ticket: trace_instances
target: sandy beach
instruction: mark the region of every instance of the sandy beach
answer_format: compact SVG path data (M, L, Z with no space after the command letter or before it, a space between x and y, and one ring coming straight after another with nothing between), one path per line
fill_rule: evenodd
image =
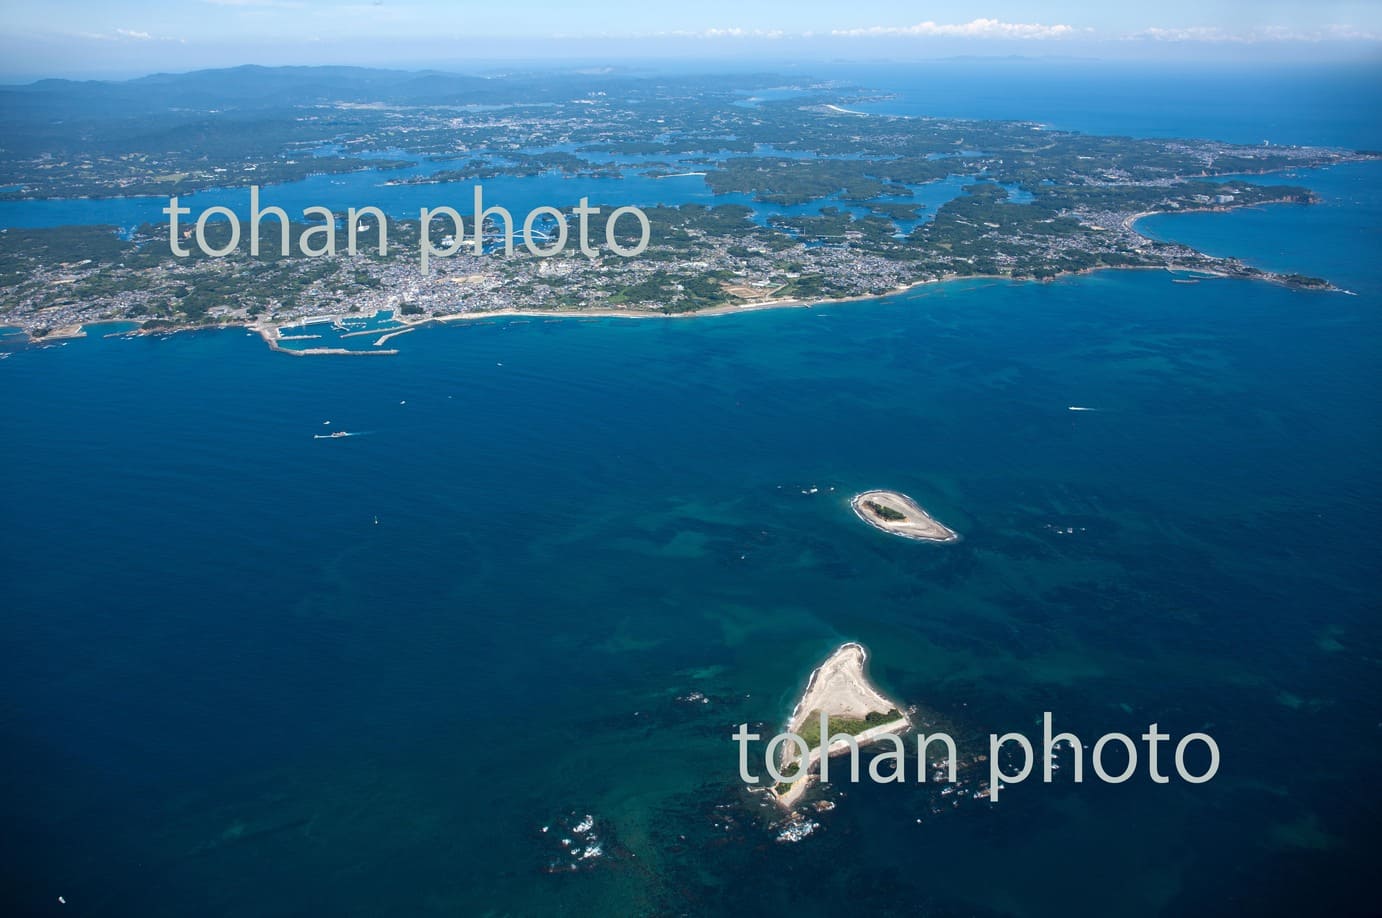
M388 334L376 347L395 334L430 325L484 320L494 318L526 318L561 319L578 318L685 319L728 315L774 309L824 307L882 299L927 286L966 280L1029 282L1032 278L1015 279L1006 274L947 274L923 279L882 292L835 298L767 298L691 311L668 313L652 309L577 308L558 310L505 309L466 312L411 318L394 315L400 327L356 332L351 335ZM378 354L396 354L396 350L356 350L330 347L300 349L284 348L278 342L303 339L311 336L286 336L278 334L278 324L259 320L248 322L230 322L135 330L132 334L165 334L199 329L241 327L259 334L273 350L294 356ZM1086 275L1109 270L1144 270L1193 271L1205 276L1233 277L1242 275L1212 267L1171 263L1164 265L1103 266L1064 272L1035 282L1048 283L1061 277ZM1137 233L1136 224L1141 218L1166 213L1224 212L1242 208L1230 204L1170 211L1144 211L1125 216L1121 223L1122 229ZM81 324L55 330L45 337L49 340L82 336ZM1289 283L1282 277L1268 272L1251 278L1281 284ZM1293 203L1290 198L1253 204ZM88 325L116 320L99 320Z
M948 542L959 540L959 535L932 517L913 499L899 492L880 490L869 490L861 493L852 498L850 503L853 510L863 521L876 528L901 537L923 541Z
M787 729L800 735L811 717L818 718L822 711L829 718L845 718L860 722L870 715L897 713L898 717L853 734L856 742L862 746L884 734L896 734L911 726L900 705L881 694L868 679L865 670L867 651L858 643L850 642L842 645L811 674L804 692L788 720ZM791 784L785 792L773 794L783 807L791 807L817 777L812 770L820 761L820 747L813 749L803 767L807 774ZM848 743L842 740L829 746L828 754L835 755L848 749ZM784 765L790 765L795 758L789 747L784 756Z

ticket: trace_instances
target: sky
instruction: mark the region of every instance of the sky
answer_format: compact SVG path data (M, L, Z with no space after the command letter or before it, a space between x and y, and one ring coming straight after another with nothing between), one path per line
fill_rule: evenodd
M921 59L969 54L1189 59L1382 59L1382 0L1159 0L1155 3L989 0L982 2L842 2L705 0L663 5L646 0L487 2L468 0L153 0L136 4L100 0L51 0L45 3L0 3L0 78L8 81L45 76L125 76L247 63L288 64L351 63L382 66L442 66L510 59L759 58Z

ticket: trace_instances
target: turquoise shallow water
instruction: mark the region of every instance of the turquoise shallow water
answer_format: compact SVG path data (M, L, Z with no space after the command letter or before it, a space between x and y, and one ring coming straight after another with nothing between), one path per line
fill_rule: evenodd
M1308 293L1230 279L1177 285L1165 272L1109 272L1042 285L968 280L886 300L691 320L497 320L410 333L393 359L287 359L240 331L77 341L0 360L0 551L6 576L0 666L0 783L10 821L0 885L22 914L74 908L95 915L714 914L841 907L945 915L1367 913L1382 804L1370 782L1382 760L1376 560L1382 543L1377 355L1382 338L1375 256L1382 170L1370 165L1311 177L1323 205L1148 220L1148 231L1274 266L1325 274L1359 295ZM1089 740L1109 730L1209 731L1224 751L1220 775L1204 786L1024 784L996 805L916 786L846 788L811 838L780 845L769 813L737 789L733 724L781 721L813 664L846 638L868 644L877 681L977 752L989 731L1034 730L1041 710ZM868 486L905 490L965 537L948 547L893 540L854 519L846 500ZM591 813L604 855L578 863L559 841ZM360 436L316 441L335 427Z

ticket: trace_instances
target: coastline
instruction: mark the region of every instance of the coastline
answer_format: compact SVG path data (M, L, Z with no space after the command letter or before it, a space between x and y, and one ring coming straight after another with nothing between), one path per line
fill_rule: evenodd
M970 280L1005 281L1016 283L1050 283L1063 278L1087 276L1106 271L1147 270L1196 273L1207 276L1268 282L1291 289L1349 293L1329 282L1322 286L1307 286L1292 282L1286 275L1255 268L1232 259L1205 255L1215 263L1208 266L1173 262L1162 265L1102 265L1074 270L1062 270L1048 278L1013 277L1009 274L958 274L953 272L904 284L884 292L823 299L773 298L672 313L651 309L615 309L600 307L553 310L519 309L483 310L417 318L394 316L400 327L378 330L386 339L422 327L495 318L560 318L684 319L721 316L777 309L807 308L872 301L905 294L927 286ZM280 342L292 339L278 334L279 324L255 320L129 330L116 334L155 335L204 330L240 328L258 334L272 350L292 356L353 356L369 354L394 355L398 350L358 350L335 347L294 349L281 346ZM1140 211L1123 217L1120 227L1154 243L1158 241L1138 231L1135 224L1146 217L1164 214L1219 213L1272 204L1301 203L1288 197L1241 206L1221 205L1173 210ZM129 320L106 319L56 329L41 337L34 337L23 329L28 345L85 337L85 327ZM343 318L346 313L324 318Z
M1124 218L1121 223L1122 228L1154 242L1158 241L1136 229L1136 223L1146 217L1169 214L1174 215L1196 213L1224 213L1241 210L1250 210L1257 207L1280 204L1314 204L1319 202L1318 197L1312 193L1309 200L1304 202L1291 197L1283 197L1255 202L1243 205L1225 204L1167 210L1153 210L1136 212ZM1264 272L1264 279L1274 279L1272 272ZM1256 173L1238 173L1268 175L1272 172L1260 172ZM1206 256L1221 260L1214 256Z
M862 747L886 734L896 735L910 728L912 723L898 703L881 694L866 676L867 649L856 641L846 641L813 670L786 723L787 731L800 735L809 716L822 710L828 718L844 714L859 717L872 711L884 713L897 712L898 718L872 725L852 735L855 745ZM789 784L787 790L766 789L781 807L789 810L818 778L819 773L812 771L824 755L828 757L849 750L850 743L843 739L824 748L819 745L809 750L804 762L800 764L797 778Z
M874 489L862 492L850 499L850 507L858 518L873 528L889 534L915 541L942 543L959 541L959 534L930 515L921 505L908 495L899 492ZM898 511L892 518L884 519L864 509L875 501L890 510Z

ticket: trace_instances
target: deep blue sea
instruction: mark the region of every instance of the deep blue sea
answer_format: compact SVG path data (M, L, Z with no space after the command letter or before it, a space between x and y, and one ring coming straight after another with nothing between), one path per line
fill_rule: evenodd
M1321 204L1145 219L1144 231L1266 267L1326 276L1351 294L1306 292L1235 279L1179 283L1162 271L1105 272L1046 284L958 281L879 301L678 320L494 319L409 333L389 358L285 358L240 329L153 337L89 337L0 359L0 559L0 803L7 815L0 880L9 913L119 916L880 914L951 916L1372 914L1382 821L1382 648L1378 572L1382 535L1382 163L1277 178L1315 188ZM741 789L731 732L740 721L777 729L814 665L845 639L867 644L876 681L977 755L991 732L1037 732L1042 711L1089 742L1109 731L1209 732L1223 750L1220 771L1207 785L1097 782L1012 785L996 805L972 796L978 765L953 795L934 785L833 785L809 838L782 844L774 810ZM1178 92L1178 72L1081 83L1066 69L1027 68L1004 96L956 64L939 100L934 69L875 71L909 113L1025 118L1109 133L1379 146L1375 71L1199 74L1207 103ZM964 537L954 545L907 542L863 526L847 506L850 495L874 486L906 491ZM844 64L822 75L868 81Z

